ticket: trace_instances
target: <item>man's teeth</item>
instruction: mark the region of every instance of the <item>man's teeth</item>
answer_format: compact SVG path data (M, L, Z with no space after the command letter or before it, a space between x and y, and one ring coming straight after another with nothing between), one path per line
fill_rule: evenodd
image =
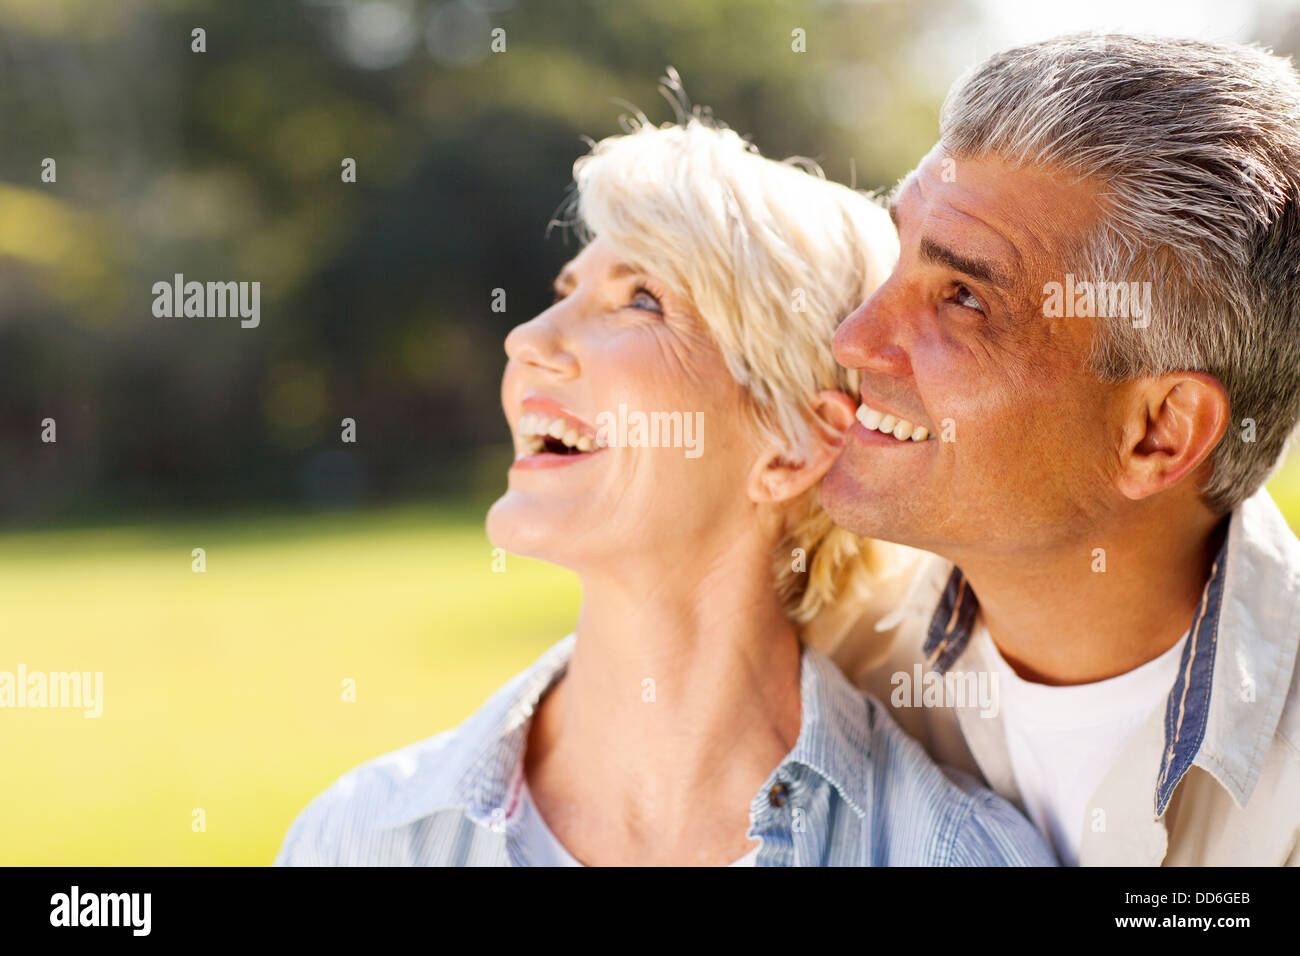
M925 441L929 435L927 427L916 425L905 419L900 419L893 415L883 413L860 404L856 414L858 421L869 430L876 430L889 435L900 441Z
M580 434L567 420L559 417L554 418L538 413L530 412L524 414L517 423L516 430L530 453L535 453L542 450L547 437L560 441L566 446L587 453L600 445L590 436Z

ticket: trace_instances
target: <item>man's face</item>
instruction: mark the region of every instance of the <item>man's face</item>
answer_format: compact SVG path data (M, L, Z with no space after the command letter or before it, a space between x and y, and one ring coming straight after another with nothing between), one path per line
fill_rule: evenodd
M858 424L851 429L844 453L824 481L822 499L834 521L858 533L928 549L955 559L974 552L1021 554L1075 540L1119 501L1112 479L1119 445L1118 387L1102 384L1085 366L1096 319L1044 317L1045 282L1064 282L1066 243L1098 220L1097 188L1053 169L1013 167L994 157L950 160L937 146L900 186L890 207L900 236L900 259L890 278L838 328L833 347L837 362L862 371L861 404L928 429L929 441L900 441Z

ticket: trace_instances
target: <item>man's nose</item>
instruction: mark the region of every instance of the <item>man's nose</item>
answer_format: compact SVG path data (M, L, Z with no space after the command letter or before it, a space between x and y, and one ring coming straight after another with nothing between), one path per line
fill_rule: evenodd
M904 340L903 304L887 282L849 315L838 327L832 342L833 355L837 363L846 368L868 370L899 377L911 374L910 360Z
M515 327L506 337L505 348L508 358L512 361L563 379L568 379L578 375L578 363L572 347L565 336L555 313L563 304L559 303L535 317Z

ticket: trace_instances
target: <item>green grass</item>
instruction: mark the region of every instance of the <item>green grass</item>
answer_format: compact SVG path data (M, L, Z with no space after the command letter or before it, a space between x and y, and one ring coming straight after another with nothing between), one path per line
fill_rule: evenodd
M8 769L0 795L0 864L265 864L271 861L292 818L310 798L355 764L452 726L573 626L579 599L576 578L558 569L509 555L505 573L494 573L480 514L409 507L358 515L51 532L0 537L0 670L103 671L105 705L98 720L70 710L0 709L0 765ZM207 573L191 572L191 550L206 548ZM356 680L356 703L342 701L344 678ZM193 809L206 813L206 832L192 831Z
M98 720L71 710L0 709L0 761L7 785L0 787L0 864L267 864L273 859L288 823L307 801L351 766L452 726L573 626L580 594L572 574L510 555L505 573L493 573L480 510L412 506L358 514L182 522L0 536L0 671L103 671L105 704ZM1300 527L1300 456L1292 456L1269 487L1295 529ZM191 572L191 550L206 548L207 573ZM342 681L356 680L357 702L342 701ZM190 827L195 807L206 811L206 832Z

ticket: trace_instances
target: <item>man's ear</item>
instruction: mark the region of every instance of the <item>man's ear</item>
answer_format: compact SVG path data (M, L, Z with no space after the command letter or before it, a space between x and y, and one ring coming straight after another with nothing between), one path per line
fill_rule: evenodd
M813 398L810 449L797 461L791 460L789 448L774 442L764 448L751 470L748 481L748 494L755 502L776 502L792 500L821 480L837 458L844 445L845 434L855 420L856 403L845 393L835 390L823 390Z
M1224 386L1212 375L1196 372L1176 372L1144 380L1138 384L1135 403L1123 432L1116 486L1127 498L1138 500L1173 487L1194 471L1209 457L1228 427L1230 407Z

